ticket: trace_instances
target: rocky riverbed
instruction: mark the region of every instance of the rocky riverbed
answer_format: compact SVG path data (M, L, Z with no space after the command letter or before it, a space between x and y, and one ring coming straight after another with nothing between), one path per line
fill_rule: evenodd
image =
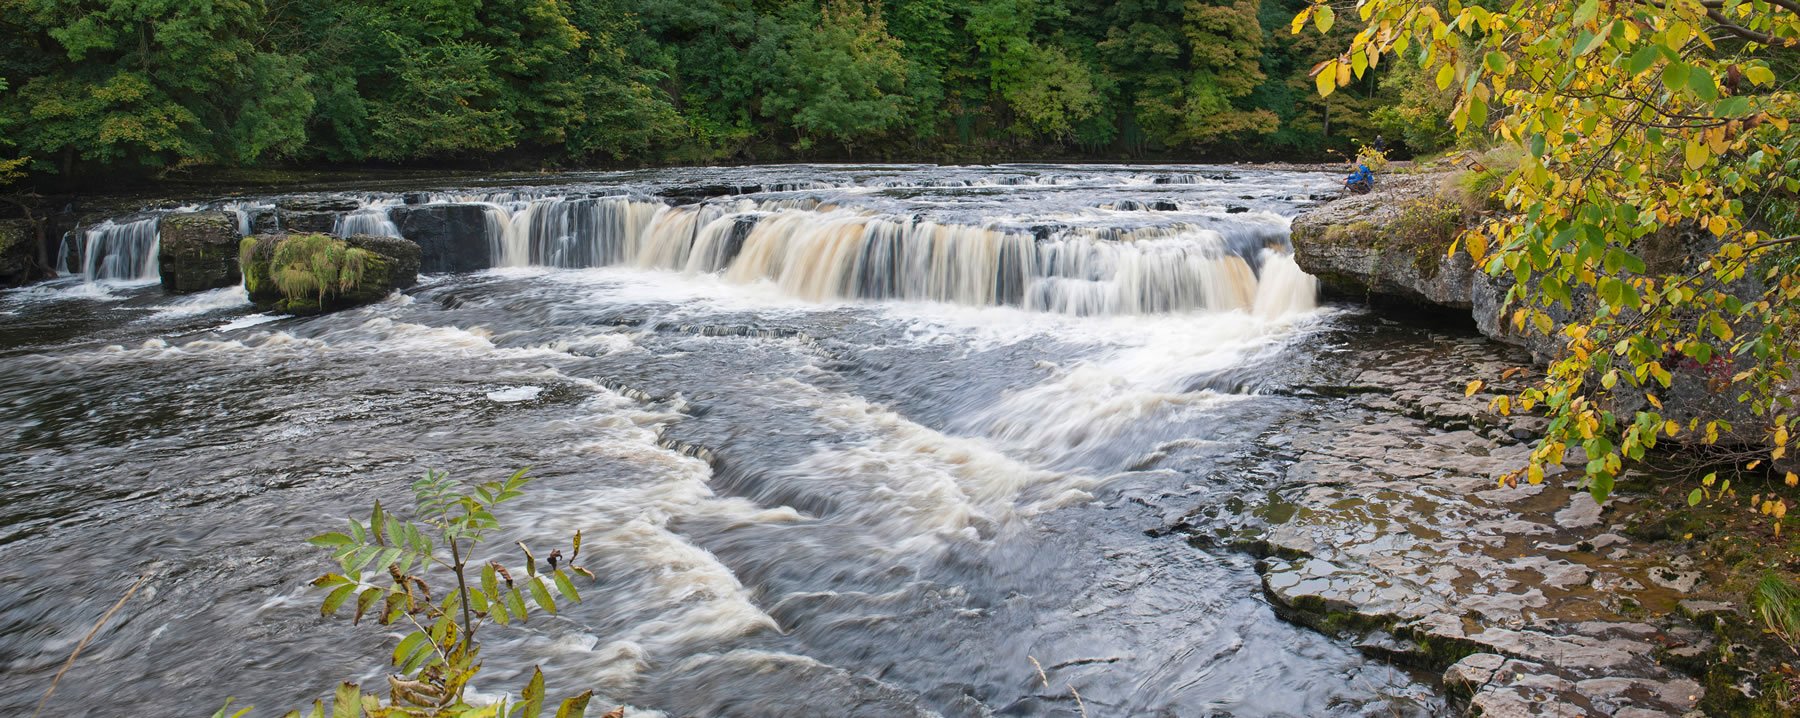
M1625 536L1633 497L1621 496L1603 507L1566 479L1505 489L1497 479L1523 465L1535 419L1496 417L1485 410L1489 395L1462 396L1467 381L1527 366L1526 357L1477 337L1441 335L1377 321L1344 329L1340 345L1359 347L1314 363L1293 377L1298 392L1337 397L1315 411L1271 428L1260 440L1267 451L1241 470L1273 474L1277 487L1258 505L1203 506L1165 527L1188 534L1195 543L1231 545L1256 556L1266 596L1279 615L1352 642L1365 653L1438 675L1449 692L1466 698L1469 713L1485 716L1682 715L1699 705L1702 684L1671 666L1715 652L1712 635L1693 619L1733 608L1708 599L1709 577L1688 555Z

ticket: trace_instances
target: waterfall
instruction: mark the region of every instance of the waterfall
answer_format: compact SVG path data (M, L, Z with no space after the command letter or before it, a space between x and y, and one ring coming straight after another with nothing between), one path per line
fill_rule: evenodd
M82 275L87 282L104 281L146 282L156 280L159 275L158 256L158 217L151 217L122 223L108 220L85 230L82 257Z
M494 265L504 267L536 265L571 268L621 265L693 273L716 273L733 283L769 282L790 295L813 301L874 300L934 301L977 306L1010 305L1036 311L1083 315L1133 315L1194 311L1243 311L1271 317L1312 308L1312 281L1283 254L1265 248L1283 243L1278 227L1249 223L1211 229L1183 223L1136 228L1063 228L1040 238L1020 229L883 216L790 200L721 202L676 206L627 198L554 198L485 203L486 224ZM1269 284L1258 278L1268 262Z
M367 235L398 238L403 236L390 217L387 209L395 203L390 200L377 200L364 203L364 206L338 218L334 234L340 237L346 237L354 235Z

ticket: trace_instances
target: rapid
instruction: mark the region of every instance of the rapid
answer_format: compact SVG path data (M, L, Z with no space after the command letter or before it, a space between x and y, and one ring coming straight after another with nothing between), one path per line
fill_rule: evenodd
M514 540L547 545L582 530L586 564L599 578L557 616L485 630L484 694L516 690L539 664L555 696L596 689L596 705L629 704L641 716L1376 716L1431 714L1443 707L1430 685L1336 640L1280 620L1263 601L1253 557L1153 531L1180 514L1270 490L1269 477L1239 470L1258 437L1308 405L1272 378L1284 364L1307 360L1336 316L1287 253L1288 219L1336 182L1330 175L1238 168L1014 165L993 167L797 166L667 170L467 181L455 186L334 188L317 194L356 199L333 231L406 236L400 209L456 204L480 213L482 271L428 273L418 286L378 304L308 319L257 313L240 288L169 297L154 285L157 208L91 225L63 239L64 279L0 293L0 715L28 715L76 643L139 576L151 576L63 678L46 716L205 716L231 695L274 715L329 693L342 678L380 685L395 632L320 617L313 579L329 562L304 540L372 504L407 506L409 482L430 467L473 482L529 467L536 481L498 516L507 528L485 551L515 562ZM245 232L269 222L270 197L204 201L188 206L237 212Z

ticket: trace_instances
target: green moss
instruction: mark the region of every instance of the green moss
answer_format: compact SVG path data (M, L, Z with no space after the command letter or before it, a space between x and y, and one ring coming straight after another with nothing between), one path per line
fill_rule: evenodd
M239 261L251 298L273 305L276 310L297 314L312 314L368 300L363 289L386 291L390 279L388 261L370 250L350 246L343 240L322 234L298 234L282 237L245 238L239 244Z

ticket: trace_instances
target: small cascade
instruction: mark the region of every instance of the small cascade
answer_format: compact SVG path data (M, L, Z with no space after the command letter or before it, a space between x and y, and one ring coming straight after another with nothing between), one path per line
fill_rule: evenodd
M627 264L635 261L639 242L649 224L666 205L659 203L613 197L609 198L547 198L510 206L490 204L486 216L493 262L498 267L541 266L573 268Z
M364 203L362 207L338 218L334 234L340 237L346 237L354 235L366 235L398 238L403 237L397 225L391 220L388 209L396 203L391 200L375 200Z
M82 252L82 276L87 282L104 281L137 282L155 281L159 278L158 247L158 217L150 217L122 223L108 220L85 230Z

